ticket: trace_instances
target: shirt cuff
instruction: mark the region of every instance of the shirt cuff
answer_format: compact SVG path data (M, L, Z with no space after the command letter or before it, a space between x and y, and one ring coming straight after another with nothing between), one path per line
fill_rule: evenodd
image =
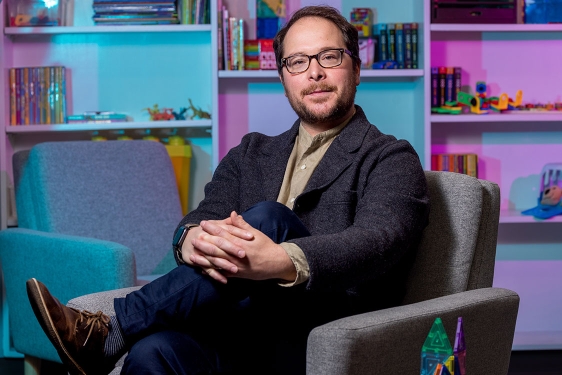
M296 268L296 273L297 275L295 280L291 282L290 281L280 282L277 284L283 287L291 287L302 283L308 280L310 275L310 271L309 266L304 253L300 247L293 243L284 242L279 245L284 249Z

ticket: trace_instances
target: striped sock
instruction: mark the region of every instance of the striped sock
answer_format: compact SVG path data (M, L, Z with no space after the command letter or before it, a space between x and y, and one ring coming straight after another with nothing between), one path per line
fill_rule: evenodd
M105 342L104 350L106 358L113 358L117 360L126 352L124 338L116 316L110 316L109 332Z

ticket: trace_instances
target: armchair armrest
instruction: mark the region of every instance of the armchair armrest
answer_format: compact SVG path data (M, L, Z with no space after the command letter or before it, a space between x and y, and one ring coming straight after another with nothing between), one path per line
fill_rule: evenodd
M507 374L520 296L510 290L497 288L486 288L459 293L417 303L348 317L317 327L309 334L307 352L307 375L396 374L420 374L421 349L436 317L441 317L452 347L454 344L457 318L462 316L464 329L467 355L466 359L467 373L484 374Z
M135 281L134 255L130 249L117 243L90 238L43 232L20 228L0 230L0 259L8 305L10 309L10 329L14 334L14 348L37 357L59 361L58 356L39 326L34 316L27 297L26 282L29 278L36 278L44 283L54 295L63 303L74 297L90 293L133 286Z
M136 287L125 288L89 294L74 298L67 302L67 306L81 310L86 310L94 312L101 311L107 315L115 315L113 300L117 298L123 298L130 293L141 288L141 286L134 286Z

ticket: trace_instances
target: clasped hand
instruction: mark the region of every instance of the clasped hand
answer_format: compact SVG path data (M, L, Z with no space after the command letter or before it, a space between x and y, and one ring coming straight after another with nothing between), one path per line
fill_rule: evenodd
M254 228L245 221L242 216L233 211L230 216L223 220L216 220L202 221L199 227L194 228L190 231L182 249L183 258L188 263L201 268L212 278L222 283L227 283L227 278L234 277L256 280L279 279L290 281L296 279L296 270L285 250L260 231Z

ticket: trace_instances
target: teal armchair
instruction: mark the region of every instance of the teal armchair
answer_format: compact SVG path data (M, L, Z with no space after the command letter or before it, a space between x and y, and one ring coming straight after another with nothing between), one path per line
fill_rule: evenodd
M37 370L37 358L60 362L58 355L35 319L26 295L25 281L32 277L42 280L63 303L75 297L90 293L141 285L172 269L175 265L171 248L172 233L182 217L181 207L172 165L165 147L156 141L112 141L102 142L80 141L76 142L50 142L37 145L30 150L14 154L14 174L19 227L0 231L0 261L7 303L2 309L9 309L9 328L15 350L24 354L28 367Z

